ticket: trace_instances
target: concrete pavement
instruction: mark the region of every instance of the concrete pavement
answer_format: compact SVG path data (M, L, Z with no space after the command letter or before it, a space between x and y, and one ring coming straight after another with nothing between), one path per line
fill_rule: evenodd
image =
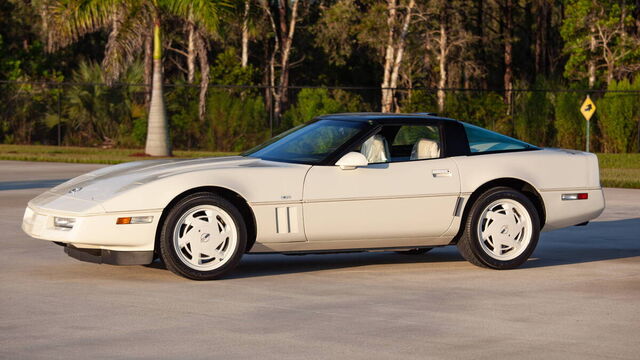
M351 359L428 358L487 359L515 358L522 359L638 359L640 352L640 190L606 189L607 209L599 219L585 227L574 227L544 234L531 260L518 270L496 271L478 268L462 260L455 247L440 248L421 256L404 256L391 253L368 253L306 256L246 255L231 278L212 282L191 282L156 266L119 267L78 262L63 253L62 248L48 242L29 238L19 228L26 202L55 183L101 166L91 165L16 162L0 161L0 348L0 359L87 359L137 358L146 359L347 358Z

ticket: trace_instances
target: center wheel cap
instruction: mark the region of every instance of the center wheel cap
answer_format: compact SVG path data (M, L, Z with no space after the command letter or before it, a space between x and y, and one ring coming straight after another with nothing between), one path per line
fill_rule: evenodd
M208 233L206 233L201 235L201 242L208 242L210 238L210 234Z

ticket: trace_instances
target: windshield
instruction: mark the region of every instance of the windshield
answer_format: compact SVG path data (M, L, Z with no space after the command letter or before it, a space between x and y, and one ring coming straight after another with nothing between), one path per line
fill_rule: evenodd
M332 120L320 120L296 127L273 138L265 143L244 153L243 155L268 160L287 162L311 164L319 164L343 145L350 141L368 124L364 122Z

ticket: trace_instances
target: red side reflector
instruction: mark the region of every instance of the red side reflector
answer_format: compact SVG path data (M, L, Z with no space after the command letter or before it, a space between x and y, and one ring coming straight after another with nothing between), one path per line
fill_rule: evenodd
M581 193L577 194L577 199L581 200L588 199L588 193Z

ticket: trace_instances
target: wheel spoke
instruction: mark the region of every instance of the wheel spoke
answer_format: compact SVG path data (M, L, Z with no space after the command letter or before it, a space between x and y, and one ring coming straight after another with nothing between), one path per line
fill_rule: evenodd
M498 235L499 235L499 227L498 223L494 220L482 233L482 237L485 241L486 240L490 237L494 237Z
M201 247L201 243L199 238L190 242L191 252L191 262L197 265L199 265L200 264L202 248Z
M500 236L496 236L492 237L493 243L493 252L494 254L499 256L502 255L502 236L498 235Z
M178 256L184 264L194 269L205 271L216 269L226 262L236 251L237 238L236 227L232 217L224 210L213 205L199 205L185 212L174 228L173 245Z
M521 254L523 250L528 246L531 235L529 229L531 225L531 220L527 209L520 202L510 199L501 199L488 204L482 214L481 220L477 223L477 236L483 251L494 259L506 261L514 258Z

